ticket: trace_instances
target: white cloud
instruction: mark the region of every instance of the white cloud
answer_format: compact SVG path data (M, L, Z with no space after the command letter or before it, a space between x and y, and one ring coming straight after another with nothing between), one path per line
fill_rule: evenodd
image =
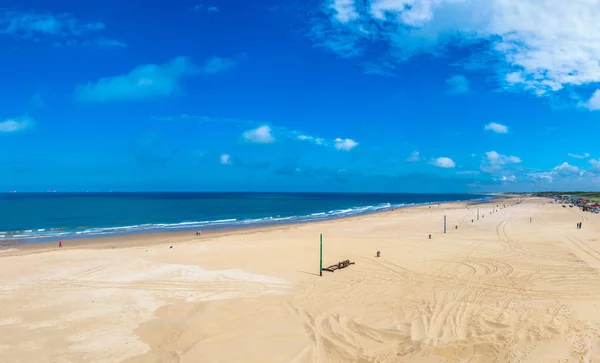
M586 107L590 109L591 110L599 110L600 108L600 89L597 89L592 95L588 101L586 105Z
M0 122L0 133L10 133L22 131L32 126L34 120L27 116L23 116L25 117L20 117L16 118L6 119Z
M589 153L585 153L582 155L570 153L567 155L573 158L580 159L584 159L590 157L590 155Z
M104 23L95 21L83 21L71 14L67 13L55 13L39 11L19 11L0 9L0 34L2 34L24 39L40 42L46 40L52 40L55 47L64 47L85 46L99 48L124 48L128 45L121 41L104 37L94 38L95 34L102 32L106 28Z
M563 162L563 163L557 166L552 169L552 172L557 174L566 175L579 174L581 171L578 167L571 165L566 162Z
M336 138L334 141L334 146L337 150L348 151L349 151L358 146L357 142L351 139L345 138L347 139Z
M491 123L484 125L484 130L487 131L492 131L496 133L503 134L509 133L508 132L508 127L499 123L491 122Z
M334 16L337 21L344 23L358 19L359 15L356 11L355 5L354 4L354 0L332 0L334 1L330 4L330 8L334 11L335 15Z
M439 157L433 160L432 159L431 164L437 167L444 168L453 168L456 166L454 161L450 158L446 157Z
M184 77L201 73L211 74L224 71L235 65L235 61L227 58L213 57L208 59L203 66L199 68L189 57L176 57L168 63L160 65L152 64L140 65L127 73L115 76L102 78L94 82L78 86L75 93L76 98L82 102L96 102L133 101L171 96L180 91L180 82Z
M242 135L244 139L250 142L257 143L274 143L275 139L271 132L271 128L267 125L264 125L257 128L251 130L245 131Z
M296 138L301 141L306 141L314 143L318 145L324 145L326 144L324 139L304 134L298 134Z
M527 174L529 177L535 180L543 180L552 183L557 180L561 180L564 182L571 182L575 180L582 180L582 178L586 173L586 171L582 169L572 165L564 161L563 163L553 168L547 172L536 172ZM594 171L594 159L591 159L590 162L592 166L591 170Z
M519 157L515 156L507 156L494 151L485 152L485 156L480 167L481 170L485 172L493 172L502 169L505 165L522 163L522 161Z
M0 34L7 34L31 39L38 35L53 36L62 36L73 35L78 36L90 32L101 31L105 29L105 25L100 22L82 22L76 17L68 13L54 14L49 12L27 11L29 12L11 11L4 9L0 9Z
M529 173L528 176L535 180L539 180L546 181L552 183L554 179L552 173L548 172L536 172L532 173Z
M230 154L224 154L220 155L220 163L224 165L231 165L232 163L232 158Z
M233 67L237 64L236 60L232 58L218 57L215 56L208 59L203 66L202 71L209 74L219 73L227 70Z
M600 82L600 68L597 63L600 58L600 8L597 0L576 0L572 2L557 0L379 0L365 1L339 0L325 0L323 17L315 19L311 35L316 42L332 51L347 57L362 54L371 46L381 49L398 63L420 53L440 54L448 45L457 46L479 45L472 48L465 48L472 57L466 66L490 67L497 75L498 81L506 88L516 87L540 95L557 91L569 86L578 86Z
M102 78L95 82L84 85L80 85L76 90L76 96L79 101L86 102L135 101L150 98L156 98L169 96L175 93L179 90L179 82L184 76L196 73L199 71L188 57L176 57L167 64L161 65L150 64L138 66L128 73L112 77Z
M491 164L502 165L510 164L521 163L522 160L519 157L515 156L507 156L500 154L495 151L491 151L485 153L488 160Z
M418 151L414 151L404 160L407 162L416 162L420 161L420 154Z
M86 41L79 43L84 46L89 47L104 49L120 49L127 48L127 44L125 42L114 39L107 38L103 37L98 37L100 38L96 38Z
M466 77L462 75L454 75L449 77L446 81L448 87L448 91L452 94L461 94L465 93L469 91L469 83Z
M509 175L507 176L505 175L500 178L500 181L505 182L512 182L516 181L516 179L515 175Z
M596 172L596 171L600 172L600 160L592 159L590 159L589 162L591 165L591 167L592 171Z

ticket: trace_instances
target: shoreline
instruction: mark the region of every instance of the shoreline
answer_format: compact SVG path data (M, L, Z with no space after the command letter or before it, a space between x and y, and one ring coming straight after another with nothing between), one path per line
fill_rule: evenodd
M444 203L481 202L498 198L503 194L500 193L482 194L480 198L460 200L438 201L401 204L382 203L379 205L357 206L336 210L331 210L327 212L319 211L310 214L281 217L268 216L255 219L240 219L234 218L201 222L186 221L171 223L158 222L154 223L142 223L134 225L95 227L86 227L82 230L68 230L60 227L34 228L29 228L25 230L5 231L0 234L0 246L44 243L62 240L66 241L84 239L100 238L118 236L129 236L141 234L168 233L186 232L202 230L203 232L249 228L266 227L282 225L302 224L308 222L316 222L340 219L383 212L403 208L434 205ZM37 236L33 234L28 237L24 234L35 232L43 232L47 230L56 231L56 234ZM389 206L381 206L385 204Z
M282 223L203 230L201 236L197 236L192 233L199 229L168 231L153 231L122 234L115 234L107 236L94 236L75 238L57 238L51 241L29 242L25 240L8 240L0 243L0 258L25 254L50 251L58 249L57 244L60 239L63 243L61 250L83 249L119 249L123 248L188 243L200 243L204 240L213 240L217 238L231 236L242 236L261 232L287 230L301 227L306 225L325 224L336 221L359 221L375 217L407 213L413 213L419 210L428 211L440 209L459 209L463 207L492 204L500 200L508 200L520 197L515 196L496 194L487 199L421 204L376 211L360 214L308 221L302 221L286 223ZM434 205L438 205L438 208L429 208ZM127 243L123 243L123 239L128 239Z

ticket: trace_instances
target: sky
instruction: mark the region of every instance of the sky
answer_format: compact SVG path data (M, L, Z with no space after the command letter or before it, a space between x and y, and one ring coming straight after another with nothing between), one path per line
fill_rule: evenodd
M127 1L3 0L0 9L0 191L312 191L335 192L474 192L600 189L600 0L318 0L288 1L174 0L167 2Z

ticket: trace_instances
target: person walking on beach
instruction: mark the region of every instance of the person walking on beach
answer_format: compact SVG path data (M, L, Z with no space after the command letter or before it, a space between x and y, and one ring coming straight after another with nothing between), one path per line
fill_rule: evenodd
M62 246L62 240L60 240L59 243L59 248L63 247Z

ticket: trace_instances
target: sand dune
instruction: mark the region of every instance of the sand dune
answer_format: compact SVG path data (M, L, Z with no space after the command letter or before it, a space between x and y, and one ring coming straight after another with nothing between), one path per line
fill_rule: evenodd
M454 204L412 208L340 220L201 237L161 235L135 237L143 243L119 249L111 246L129 243L129 237L117 237L100 248L72 248L67 241L65 248L45 247L41 250L8 250L0 255L0 362L480 362L591 362L600 360L600 216L549 204L540 199L531 199L491 214L492 205ZM348 259L357 263L345 269L319 277L319 232L324 234L324 266ZM443 214L448 218L447 234L442 233ZM584 224L581 230L574 228L580 220ZM477 221L477 207L483 218Z

